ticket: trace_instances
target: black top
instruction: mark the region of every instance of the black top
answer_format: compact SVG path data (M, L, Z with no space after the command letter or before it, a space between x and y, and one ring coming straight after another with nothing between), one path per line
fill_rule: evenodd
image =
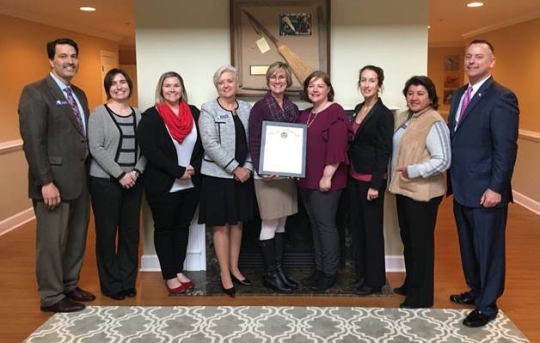
M240 167L244 165L247 158L248 152L248 147L246 134L245 129L240 119L237 115L233 115L234 122L236 135L235 140L235 160L239 163Z

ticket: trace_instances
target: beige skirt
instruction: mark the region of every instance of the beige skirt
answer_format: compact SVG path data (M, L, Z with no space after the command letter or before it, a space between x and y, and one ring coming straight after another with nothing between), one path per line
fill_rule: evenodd
M288 216L297 213L298 209L297 198L297 187L295 181L292 179L274 179L270 180L254 179L256 195L261 219L276 219Z

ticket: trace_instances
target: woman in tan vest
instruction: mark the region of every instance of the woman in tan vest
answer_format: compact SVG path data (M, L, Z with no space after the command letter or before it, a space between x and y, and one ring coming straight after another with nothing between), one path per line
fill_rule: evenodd
M391 162L389 191L396 195L396 202L400 234L404 247L404 255L406 271L406 277L402 286L394 289L395 293L405 296L405 300L399 307L406 308L432 307L434 295L434 232L438 208L445 191L443 172L450 167L451 157L449 130L444 120L436 110L438 106L438 97L433 83L427 76L414 76L406 82L403 92L406 98L408 110L399 114L395 121L395 131L393 139L393 152Z

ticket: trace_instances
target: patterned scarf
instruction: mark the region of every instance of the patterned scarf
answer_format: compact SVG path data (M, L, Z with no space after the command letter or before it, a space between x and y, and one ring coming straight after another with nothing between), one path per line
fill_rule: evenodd
M179 105L179 112L177 116L172 109L168 104L164 103L156 104L156 108L161 117L164 121L171 135L177 142L181 144L187 135L191 132L193 125L193 119L191 111L188 105L185 101L181 101Z
M295 123L300 114L297 108L292 101L291 102L285 94L283 100L283 109L281 109L276 99L272 96L271 92L267 92L264 99L269 110L271 115L275 121L280 122L287 122L291 123Z

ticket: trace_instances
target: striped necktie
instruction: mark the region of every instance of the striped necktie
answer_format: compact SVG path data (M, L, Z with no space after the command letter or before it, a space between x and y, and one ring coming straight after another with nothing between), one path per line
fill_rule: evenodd
M463 97L461 108L459 114L460 115L456 118L456 122L457 124L462 117L466 109L470 102L471 98L472 90L473 90L472 86L469 86L466 91Z
M64 90L66 94L66 98L71 107L73 111L73 113L76 119L78 124L81 131L84 132L83 122L82 121L82 117L77 104L73 96L73 93L71 87L65 87Z

